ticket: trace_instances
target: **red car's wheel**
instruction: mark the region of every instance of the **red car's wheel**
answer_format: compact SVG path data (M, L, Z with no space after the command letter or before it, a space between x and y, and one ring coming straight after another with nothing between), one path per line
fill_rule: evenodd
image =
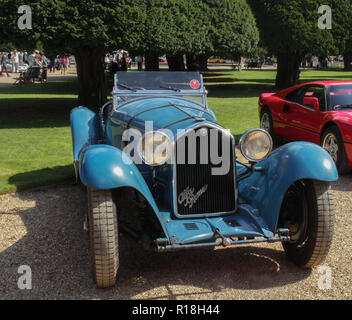
M333 126L325 130L322 136L321 142L321 146L328 152L334 161L338 170L339 174L344 174L350 171L350 167L349 167L345 150L343 139L338 127Z
M271 136L274 144L277 145L280 143L280 140L276 134L274 130L272 117L271 113L268 108L265 108L262 113L261 115L260 122L260 127L268 132Z

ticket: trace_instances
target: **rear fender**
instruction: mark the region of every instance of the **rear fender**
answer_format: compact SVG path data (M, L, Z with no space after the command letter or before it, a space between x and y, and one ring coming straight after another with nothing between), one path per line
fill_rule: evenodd
M88 187L96 189L115 189L123 187L130 187L140 192L144 197L154 211L158 218L165 235L168 235L161 215L154 199L142 175L131 159L121 150L109 145L103 145L101 144L89 146L82 151L79 161L79 173L82 183Z
M338 174L335 164L329 154L319 146L311 143L303 142L294 142L285 145L277 149L273 152L265 159L257 163L254 167L258 170L245 179L241 180L238 185L239 193L241 201L248 203L259 210L261 216L267 224L270 230L275 234L281 206L284 196L290 185L299 180L308 179L330 182L338 180ZM239 165L237 169L239 175L245 168Z

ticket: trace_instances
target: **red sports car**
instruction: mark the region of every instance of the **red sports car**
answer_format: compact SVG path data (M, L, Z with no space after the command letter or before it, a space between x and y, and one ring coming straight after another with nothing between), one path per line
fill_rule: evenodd
M318 81L301 84L275 93L263 93L259 99L259 112L261 128L265 129L272 135L274 142L278 143L282 138L297 141L306 141L315 143L321 145L332 157L338 169L341 174L348 172L352 166L352 81Z

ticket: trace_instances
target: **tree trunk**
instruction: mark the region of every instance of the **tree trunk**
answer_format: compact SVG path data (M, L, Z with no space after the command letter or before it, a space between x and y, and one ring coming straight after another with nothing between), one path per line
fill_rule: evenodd
M159 55L154 53L146 52L145 55L145 70L148 71L159 71Z
M105 74L104 69L104 50L100 48L80 48L75 52L75 56L77 68L78 82L79 104L97 110L107 101L107 91Z
M298 83L300 72L299 68L303 57L302 55L295 53L279 53L277 59L278 63L277 70L276 83L276 87L280 89L283 88L287 88L294 85Z
M188 71L193 71L194 66L195 56L192 54L186 54L186 66Z
M207 61L208 59L208 55L198 55L197 58L200 69L200 71L208 71Z
M171 55L169 54L166 56L169 68L169 71L185 71L184 59L183 54L179 54Z
M345 52L343 56L344 56L344 70L349 71L351 71L352 69L352 52Z

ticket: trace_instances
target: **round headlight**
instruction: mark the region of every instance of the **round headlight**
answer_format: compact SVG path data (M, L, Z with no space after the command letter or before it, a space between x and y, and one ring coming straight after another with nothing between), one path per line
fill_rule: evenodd
M272 139L269 133L262 129L251 129L246 132L241 138L239 143L239 147L242 154L245 158L251 162L256 162L261 160L268 156L272 150L273 144Z
M145 135L140 141L138 148L139 154L145 163L152 166L162 165L170 158L172 149L172 144L169 137L165 133L158 131L150 132Z

